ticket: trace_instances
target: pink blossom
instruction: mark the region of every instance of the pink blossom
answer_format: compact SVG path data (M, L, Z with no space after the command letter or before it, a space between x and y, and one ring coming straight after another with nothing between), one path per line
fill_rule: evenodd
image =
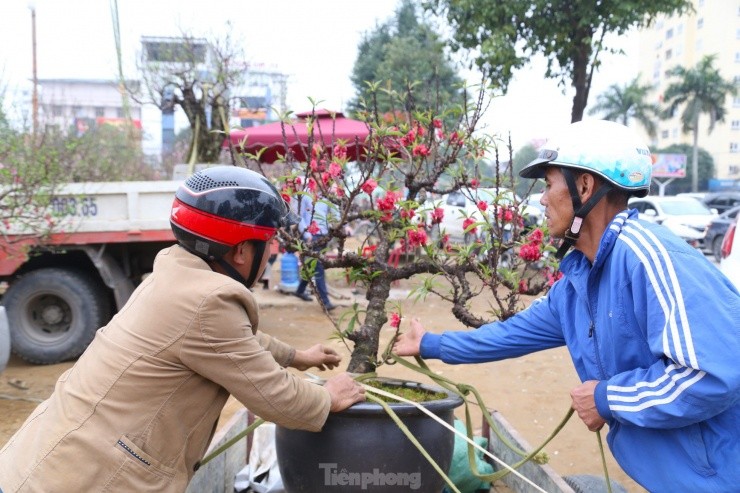
M475 220L472 218L466 218L463 222L462 226L464 231L471 233L475 233L477 231L477 227L473 226L471 229L467 229L475 223Z
M401 322L401 317L399 313L394 312L391 314L390 321L390 326L393 328L397 328L399 327Z
M317 189L317 183L315 179L309 177L307 185L307 189L312 193L315 193Z
M369 195L375 190L377 186L377 182L373 179L367 179L361 186L361 190Z
M336 178L337 177L341 174L342 170L342 168L340 164L334 161L330 164L328 171L329 175Z
M480 184L480 182L478 179L474 178L470 180L470 187L473 189L477 189Z
M485 201L481 200L477 202L477 206L478 208L481 212L485 212L487 210L488 206L488 205Z
M554 273L549 270L551 269L547 269L546 275L547 279L547 282L548 286L552 286L555 282L563 277L563 273L561 271L557 271Z
M412 219L416 214L414 209L405 209L401 211L401 217L404 219Z
M347 150L346 146L342 145L335 145L334 149L333 150L333 154L336 158L341 159L346 159L347 155Z
M318 161L315 159L311 159L310 163L309 167L310 166L311 171L315 172L319 170Z
M442 121L439 119L434 119L432 123L433 123L433 127L438 129L441 128L442 128Z

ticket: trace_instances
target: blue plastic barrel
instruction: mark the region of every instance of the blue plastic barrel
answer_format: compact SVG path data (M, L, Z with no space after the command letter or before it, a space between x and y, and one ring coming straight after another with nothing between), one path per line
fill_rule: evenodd
M297 256L291 252L286 252L281 255L280 263L281 275L279 286L279 290L285 292L295 292L300 282L299 273L299 264Z

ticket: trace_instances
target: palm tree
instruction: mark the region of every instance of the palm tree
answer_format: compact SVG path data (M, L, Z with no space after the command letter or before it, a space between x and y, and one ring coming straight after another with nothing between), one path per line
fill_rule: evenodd
M636 120L643 126L650 137L654 138L657 134L657 128L656 121L659 117L659 109L657 105L645 102L646 96L653 89L649 84L641 85L638 77L624 86L613 84L604 92L597 97L596 105L588 111L590 115L601 114L604 119L627 125L630 119Z
M679 106L685 106L681 115L682 129L683 133L693 132L692 172L692 192L698 192L698 150L699 118L702 113L708 114L709 118L708 134L712 131L717 122L723 122L726 114L725 102L728 95L735 95L737 91L733 82L724 79L720 74L718 69L714 67L716 55L703 57L695 67L690 69L680 66L675 67L668 71L668 75L677 79L668 86L664 94L664 102L668 105L665 111L666 117L673 117Z

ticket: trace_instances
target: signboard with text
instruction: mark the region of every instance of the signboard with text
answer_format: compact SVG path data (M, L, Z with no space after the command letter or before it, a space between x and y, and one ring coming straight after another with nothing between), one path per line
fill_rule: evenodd
M685 154L665 154L659 153L657 154L652 154L653 166L653 177L660 178L682 178L686 177L686 164L687 158Z

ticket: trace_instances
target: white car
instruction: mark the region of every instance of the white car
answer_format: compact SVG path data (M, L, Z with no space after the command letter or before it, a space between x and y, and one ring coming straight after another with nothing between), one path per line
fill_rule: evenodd
M510 190L506 188L478 188L473 190L462 190L453 192L433 201L434 206L442 209L444 214L440 226L441 231L449 236L452 241L468 243L475 240L476 236L465 232L463 225L466 218L472 218L475 222L482 221L482 217L478 205L479 200L487 203L489 207L496 202L500 205L509 205L518 204L520 213L524 219L524 226L529 227L541 224L544 217L543 213L539 208L528 205L524 202Z
M725 235L722 246L721 252L720 269L727 278L740 290L740 237L738 237L738 243L734 241L737 231L738 221L736 217L735 223L731 224Z
M707 228L710 222L718 216L717 212L711 210L701 202L689 196L650 196L641 198L633 198L629 200L629 206L638 210L640 219L662 224L696 248L703 248Z
M10 355L10 346L11 342L7 317L4 306L0 306L0 373L5 369Z

